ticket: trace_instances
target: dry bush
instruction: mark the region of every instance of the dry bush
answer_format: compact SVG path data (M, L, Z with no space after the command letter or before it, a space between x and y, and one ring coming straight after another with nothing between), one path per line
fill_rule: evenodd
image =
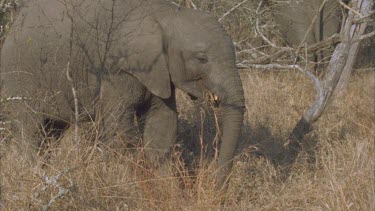
M374 152L374 142L375 114L374 110L375 80L375 73L359 73L352 77L346 96L333 102L319 121L314 132L307 137L308 143L293 168L286 168L280 160L283 151L282 145L295 123L314 98L314 88L303 75L295 72L277 72L241 72L245 90L247 112L240 145L239 145L232 176L228 189L223 192L218 192L213 189L212 173L213 169L207 162L212 154L208 153L203 161L196 157L191 168L183 163L182 158L191 158L193 154L198 155L201 149L199 144L201 115L202 111L206 112L206 118L203 122L205 139L208 143L214 135L215 122L211 111L201 109L183 93L178 92L178 104L180 112L180 140L184 145L175 149L165 169L167 173L160 177L160 172L152 172L144 166L142 148L130 149L120 140L114 140L109 147L109 156L105 160L90 136L95 135L81 130L81 141L77 146L73 145L73 130L68 131L59 143L53 143L49 148L49 158L38 158L39 163L45 162L44 165L32 165L26 157L12 148L3 149L0 168L1 197L0 201L2 210L40 210L50 202L59 192L59 187L67 191L64 195L51 204L51 210L287 210L374 210ZM46 184L46 175L50 179L59 174L63 172L57 183Z

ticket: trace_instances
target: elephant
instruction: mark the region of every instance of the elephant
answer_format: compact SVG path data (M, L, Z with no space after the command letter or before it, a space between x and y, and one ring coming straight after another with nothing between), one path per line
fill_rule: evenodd
M343 14L339 1L335 0L327 0L320 12L318 12L324 0L292 0L286 2L278 3L274 8L274 19L278 29L279 29L281 36L289 46L296 47L302 44L306 43L309 45L319 42L335 34L340 32ZM314 55L313 58L307 58L311 61L315 62L328 62L333 49L326 50L322 53ZM316 18L315 23L312 22Z
M176 108L175 89L177 88L188 94L194 99L203 100L208 92L214 94L219 106L221 121L221 145L216 163L217 169L216 177L219 185L225 184L232 168L234 155L244 118L244 96L242 84L236 65L235 51L231 39L214 16L201 11L181 7L164 0L30 0L24 2L12 26L12 30L6 38L1 51L1 97L16 98L2 105L3 115L12 121L15 138L27 140L31 148L39 149L40 138L63 132L78 119L80 123L91 119L100 120L106 138L116 135L125 137L134 134L135 114L144 120L142 134L142 138L145 149L145 155L150 162L162 162L177 139L178 114Z

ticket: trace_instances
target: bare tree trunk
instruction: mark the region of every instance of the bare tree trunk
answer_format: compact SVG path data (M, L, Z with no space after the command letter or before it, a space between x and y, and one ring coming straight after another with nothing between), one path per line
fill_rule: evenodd
M340 88L345 88L351 72L356 54L358 50L359 39L362 35L366 26L366 23L360 23L354 19L362 18L357 14L362 14L363 18L370 14L373 4L373 0L353 0L352 4L357 6L357 11L350 10L341 35L343 41L339 44L337 46L333 54L327 69L327 73L322 82L322 86L319 90L318 96L313 104L305 113L299 121L288 138L288 142L284 146L290 151L287 160L294 161L301 147L301 142L304 136L311 131L313 125L323 113L328 104L332 101L333 92L340 83Z
M351 48L350 49L347 61L337 86L334 92L334 97L338 97L345 93L346 88L348 84L349 80L358 51L359 50L360 42L359 37L364 33L367 26L367 20L362 23L357 25L353 25L351 29L350 35L351 35L353 39L358 40L358 41L352 44ZM353 4L353 9L357 11L358 11L365 16L368 15L373 7L373 1L369 0L364 0L366 1L361 0L363 1L354 1Z

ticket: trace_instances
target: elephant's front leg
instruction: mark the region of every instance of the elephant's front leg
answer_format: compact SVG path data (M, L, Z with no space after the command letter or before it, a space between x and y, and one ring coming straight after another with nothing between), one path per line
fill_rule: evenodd
M151 100L151 105L149 111L146 113L144 126L143 139L145 150L146 158L152 166L156 167L162 164L167 153L168 153L175 142L177 137L177 116L175 96L174 92L169 99L164 100L159 98L160 97L153 96Z

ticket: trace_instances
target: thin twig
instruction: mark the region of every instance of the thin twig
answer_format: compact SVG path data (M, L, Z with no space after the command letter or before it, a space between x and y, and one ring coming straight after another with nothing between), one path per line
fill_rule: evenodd
M71 83L73 97L74 99L75 120L74 137L74 144L77 144L78 142L78 131L79 113L78 101L76 88L75 88L73 80L71 76L70 75L70 62L68 62L66 69L66 73L68 81Z
M263 0L259 3L259 4L256 11L256 25L255 30L256 28L256 33L260 35L263 40L271 46L275 48L278 48L278 46L270 41L267 37L265 37L259 28L259 15L260 15L259 11L263 4Z
M238 8L243 4L247 2L249 0L243 0L243 1L239 3L225 13L224 13L222 17L217 20L220 22L225 18L225 17Z
M197 9L197 7L193 2L192 0L185 0L186 5L190 8L191 6L193 9Z
M329 37L322 41L309 46L307 46L301 47L299 51L303 50L308 52L309 53L313 53L322 49L332 46L336 45L345 40L338 34L332 35L334 36ZM266 64L270 62L274 61L282 56L287 53L291 53L296 56L297 49L289 47L282 47L280 50L275 53L271 55L267 55L259 58L259 59L252 61L247 61L244 63L259 64ZM371 36L369 33L368 37L363 38L367 38ZM246 51L246 48L245 50L242 51ZM239 63L240 64L243 62ZM240 67L241 69L241 64Z
M340 5L356 14L357 15L358 15L360 19L361 17L361 19L365 17L362 15L362 14L351 7L350 7L341 1L339 1Z

